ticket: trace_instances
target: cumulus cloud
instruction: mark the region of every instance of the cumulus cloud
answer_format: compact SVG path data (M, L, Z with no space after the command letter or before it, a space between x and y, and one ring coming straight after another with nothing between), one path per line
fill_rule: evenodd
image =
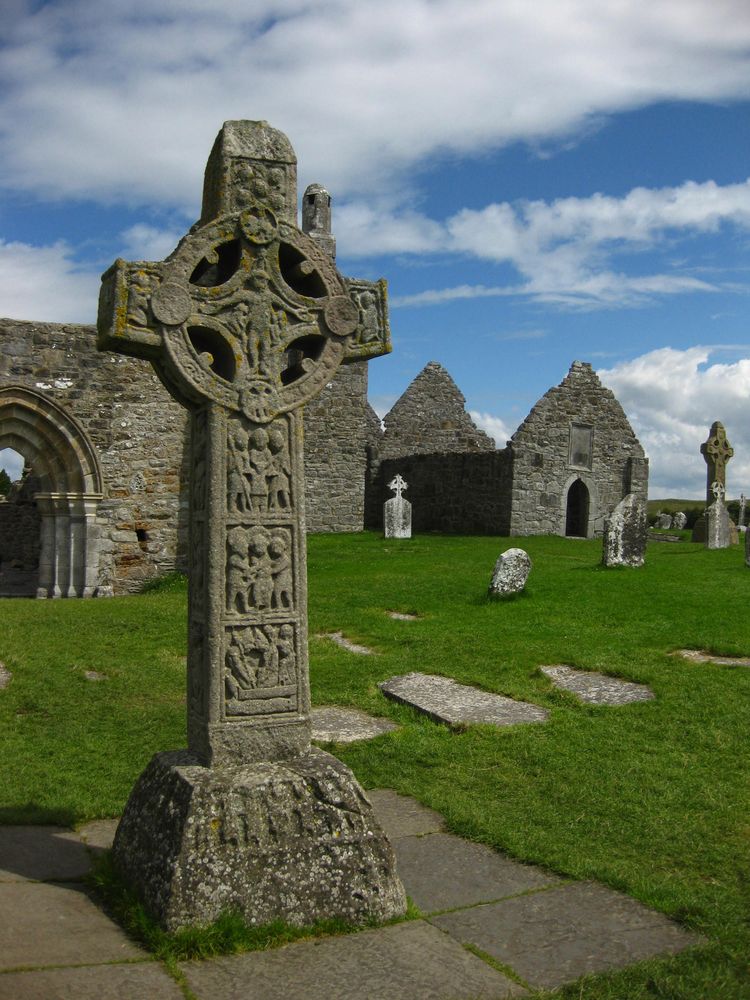
M516 141L540 142L569 134L601 116L663 100L717 100L750 95L750 8L744 0L656 0L648 4L624 4L616 0L538 0L533 4L500 4L492 0L256 0L252 3L142 0L112 5L89 0L53 0L41 5L13 1L2 25L4 49L0 80L0 148L5 184L18 190L129 201L158 200L194 211L206 151L223 118L266 118L289 134L311 180L321 180L339 195L401 187L414 166L446 153L473 154Z
M727 468L728 495L733 498L744 492L750 495L750 428L746 417L750 406L750 358L727 362L712 360L718 352L715 347L695 347L684 350L662 348L598 372L600 379L615 393L650 459L650 496L664 497L703 498L706 490L706 464L700 452L700 444L707 439L711 424L718 419L723 423L735 453ZM748 344L732 350L748 350Z
M10 318L56 322L94 323L96 319L101 274L83 269L74 261L71 248L63 242L39 247L19 242L0 241L0 315Z
M430 220L411 218L406 239L399 243L399 227L395 218L389 227L382 216L369 240L352 240L346 227L338 239L349 254L379 252L452 253L514 267L520 279L516 285L463 285L421 291L393 299L394 306L434 305L459 299L519 295L565 306L582 307L637 305L659 296L720 291L727 277L713 273L700 277L690 271L688 261L659 261L671 270L652 273L631 273L639 267L639 255L673 253L678 242L721 230L744 233L750 228L750 180L722 186L710 181L657 189L636 188L620 198L595 194L587 198L566 198L548 202L495 203L478 210L463 209L439 225ZM388 232L388 242L379 243L379 234Z
M138 223L125 230L121 235L122 246L120 252L128 260L159 261L167 257L175 248L183 234L175 230L159 228L145 223Z
M500 448L504 448L512 435L513 431L509 429L507 424L499 417L485 412L470 410L469 414L472 420L477 427L487 433L490 437L494 438L496 445Z

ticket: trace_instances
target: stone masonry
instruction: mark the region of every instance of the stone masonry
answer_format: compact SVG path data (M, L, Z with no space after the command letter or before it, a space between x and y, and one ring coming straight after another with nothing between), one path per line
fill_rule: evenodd
M647 495L648 465L643 450L614 394L602 385L590 364L576 361L563 381L548 391L534 407L509 442L513 471L510 516L510 535L561 534L601 536L604 519L627 494L631 493L645 500Z
M0 320L0 448L10 447L27 457L31 441L8 437L8 420L4 419L3 392L16 385L31 390L58 406L76 420L98 456L103 480L103 497L98 506L99 548L98 594L136 592L146 580L186 565L187 530L184 492L187 421L183 410L175 404L147 363L137 358L101 355L95 349L96 329L92 326L5 320ZM364 519L366 451L379 433L379 422L367 402L367 363L362 361L340 369L305 413L307 501L307 525L311 531L361 531ZM22 560L22 550L30 563L38 558L39 540L38 518L31 511L19 512L13 504L4 504L0 518L0 561ZM19 538L18 526L30 537Z

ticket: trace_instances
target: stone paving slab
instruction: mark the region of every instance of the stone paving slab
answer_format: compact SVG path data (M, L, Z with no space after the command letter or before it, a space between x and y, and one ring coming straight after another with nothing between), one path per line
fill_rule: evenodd
M59 968L16 973L0 974L0 1000L184 1000L183 992L158 963L148 963L89 966L70 968Z
M303 941L270 951L251 953L203 962L181 964L190 989L201 1000L247 1000L251 997L266 1000L420 1000L494 999L527 995L525 990L467 951L449 936L422 921L413 921L382 929L315 941Z
M552 681L553 685L576 695L581 701L592 704L616 706L654 699L654 694L647 685L627 681L592 671L577 670L566 665L540 666L540 671Z
M407 893L423 912L432 912L479 904L531 890L561 884L561 879L537 867L517 862L483 845L468 841L448 833L441 833L420 837L406 837L394 841L393 846L397 859L397 869Z
M365 646L355 643L347 638L340 632L320 634L319 638L325 638L329 639L342 648L350 652L360 655L374 655L375 651Z
M390 789L376 789L367 791L367 796L371 803L376 816L389 840L440 832L444 831L444 821L441 814L422 805L411 797L401 795Z
M88 848L90 852L99 853L112 847L117 827L119 823L119 818L92 821L80 827L77 832Z
M501 726L523 723L539 723L547 720L549 712L541 707L457 683L450 678L414 672L392 678L379 684L384 695L418 710L435 720L452 726L481 723Z
M650 910L631 898L594 883L573 883L551 890L513 898L496 903L430 918L430 922L446 931L463 944L472 944L513 969L532 987L552 989L585 975L620 968L660 954L673 954L702 941L699 936L684 930L663 915Z
M325 742L350 743L361 740L367 740L399 728L397 724L385 718L372 716L360 710L339 706L325 706L311 709L312 739Z
M76 833L68 829L51 826L0 826L0 882L27 880L62 880L82 878L90 869L91 859Z
M148 958L147 953L132 943L122 930L97 907L82 886L74 883L63 884L22 882L9 882L0 886L0 927L2 931L2 948L0 952L0 969L75 964L96 964Z
M675 651L674 655L678 655L693 662L702 663L710 663L722 665L750 666L750 658L721 656L716 655L696 650L683 649Z

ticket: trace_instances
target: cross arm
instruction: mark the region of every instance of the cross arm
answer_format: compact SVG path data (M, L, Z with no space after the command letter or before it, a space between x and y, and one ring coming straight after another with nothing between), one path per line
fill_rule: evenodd
M360 279L344 278L345 282L351 298L358 307L360 319L359 326L349 339L344 358L344 363L366 360L390 353L392 348L388 315L387 292L387 282L383 279L373 282Z
M129 262L119 259L103 274L99 300L97 324L98 337L97 344L99 350L111 350L118 353L154 360L160 356L162 348L162 335L154 328L154 321L150 304L151 294L161 281L162 277L159 265L149 262Z

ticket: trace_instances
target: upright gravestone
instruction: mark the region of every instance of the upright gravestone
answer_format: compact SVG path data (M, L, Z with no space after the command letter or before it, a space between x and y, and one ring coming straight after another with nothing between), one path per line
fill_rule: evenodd
M685 513L681 511L679 511L674 514L673 520L672 527L678 530L683 530L687 523L687 517Z
M743 527L745 524L745 516L747 499L744 494L740 494L739 502L738 523L738 527Z
M717 546L709 544L708 538L709 532L708 520L710 507L714 505L716 499L714 489L717 484L723 489L721 503L723 507L723 498L726 493L726 465L732 457L734 452L727 438L725 428L721 422L715 421L711 427L708 438L700 447L700 451L704 458L707 466L707 478L706 497L707 509L703 516L697 519L693 531L692 538L693 542L704 542L707 546L712 548ZM717 524L718 507L714 512L714 532Z
M256 926L278 919L300 926L331 916L357 922L402 914L406 898L395 871L392 851L353 775L339 760L310 746L301 406L320 392L342 362L377 356L390 350L385 284L343 279L326 251L296 226L296 159L287 138L264 122L225 122L207 162L202 217L163 263L117 261L102 279L98 347L149 359L169 391L191 413L190 558L188 617L188 750L158 753L135 785L116 835L114 854L117 865L140 893L152 914L169 930L213 920L231 907Z
M402 496L403 491L407 489L408 485L398 473L388 484L388 488L396 494L384 503L384 538L411 538L412 532L412 512L411 503Z
M720 482L715 482L713 486L714 501L707 509L705 513L706 525L706 537L705 544L707 549L717 549L729 547L732 542L731 531L731 523L724 499L725 494L724 487Z
M620 502L605 521L603 537L602 564L607 567L619 566L640 567L644 565L648 528L647 508L645 501L631 492Z

